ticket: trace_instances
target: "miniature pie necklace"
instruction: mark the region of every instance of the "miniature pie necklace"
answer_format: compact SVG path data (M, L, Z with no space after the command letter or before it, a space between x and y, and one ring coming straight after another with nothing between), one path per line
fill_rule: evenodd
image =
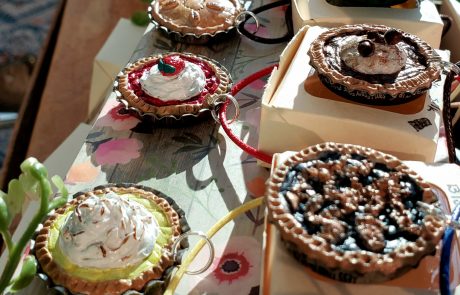
M228 33L235 28L242 35L256 42L267 44L276 44L289 41L293 36L293 29L290 0L282 0L266 4L251 10L246 10L238 0L219 0L211 1L191 0L187 1L169 0L155 0L149 5L148 14L151 22L159 29L176 41L194 44L204 44L216 37L221 37ZM285 19L287 27L287 31L284 36L276 38L266 38L255 35L259 28L259 23L256 14L284 5L288 6L285 13ZM252 17L255 21L256 28L254 32L247 31L244 25Z

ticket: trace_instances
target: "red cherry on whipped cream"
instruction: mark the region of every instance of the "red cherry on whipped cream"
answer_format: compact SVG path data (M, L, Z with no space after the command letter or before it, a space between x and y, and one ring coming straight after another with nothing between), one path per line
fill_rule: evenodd
M182 72L184 70L185 66L185 61L181 58L178 56L173 56L168 56L163 58L159 60L158 64L158 68L160 72L163 76L176 76Z

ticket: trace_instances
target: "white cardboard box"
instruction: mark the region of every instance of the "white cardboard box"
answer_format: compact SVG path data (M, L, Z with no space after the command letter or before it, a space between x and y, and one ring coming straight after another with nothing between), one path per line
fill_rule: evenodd
M373 7L340 7L332 5L323 0L293 0L292 5L293 21L295 32L305 25L314 25L328 27L333 27L345 24L356 24L365 23L385 25L401 29L407 32L418 36L430 44L433 48L439 48L443 26L443 23L435 6L430 0L422 0L418 8L404 9Z
M441 9L441 13L445 14L452 17L453 21L452 25L450 29L447 33L442 39L441 48L451 50L451 59L454 63L460 61L460 44L459 40L460 34L460 3L456 0L444 0Z
M312 70L307 53L311 42L326 29L319 27L311 27L305 26L291 41L281 55L279 68L274 70L268 82L262 98L262 105L259 138L259 149L269 154L278 153L290 150L300 150L307 146L329 141L363 145L392 154L403 160L414 160L428 162L432 162L435 155L441 118L442 88L440 83L432 88L424 101L419 98L410 103L418 104L416 112L400 113L405 108L400 106L393 106L386 108L377 108L350 102L335 95L320 83L314 83L311 88L312 92L307 92L304 87L304 82Z
M141 38L146 30L146 28L133 25L130 20L121 18L118 22L116 26L98 53L94 60L89 103L88 115L90 117L96 112L98 107L104 100L106 98L108 89L111 89L115 78L119 72L128 62Z
M371 295L432 295L439 294L438 279L439 253L435 256L428 256L422 259L418 267L395 279L379 284L353 284L336 281L320 275L297 261L285 248L280 239L279 233L274 226L266 221L263 246L263 271L261 275L261 294L306 295ZM427 181L433 183L445 193L442 202L449 202L443 206L451 208L460 200L460 196L453 192L452 187L460 188L460 169L456 164L430 165L420 162L406 162L406 164L418 173ZM460 282L460 244L457 236L454 243L451 255L451 286L457 286ZM287 152L274 155L272 170L290 156L293 152ZM456 294L460 291L458 286Z

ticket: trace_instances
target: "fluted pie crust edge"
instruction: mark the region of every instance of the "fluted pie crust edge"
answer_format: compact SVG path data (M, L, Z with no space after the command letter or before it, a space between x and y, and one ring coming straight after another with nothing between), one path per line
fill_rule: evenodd
M62 207L56 209L54 213L47 218L37 236L35 240L35 254L44 272L52 279L55 284L64 286L73 293L80 293L96 295L111 294L120 294L128 290L142 290L146 283L151 280L161 278L165 269L174 264L172 257L172 245L175 239L181 234L180 229L180 217L177 213L166 200L149 191L134 187L125 187L109 186L88 192L79 194L72 200ZM119 194L135 194L147 199L154 201L163 211L167 217L171 225L172 231L172 236L169 241L164 247L162 255L158 263L154 268L146 270L137 277L133 279L123 279L94 282L89 281L76 277L62 269L53 259L52 255L47 246L51 226L58 217L63 214L70 207L76 206L84 201L90 196L104 194L109 192L113 192Z

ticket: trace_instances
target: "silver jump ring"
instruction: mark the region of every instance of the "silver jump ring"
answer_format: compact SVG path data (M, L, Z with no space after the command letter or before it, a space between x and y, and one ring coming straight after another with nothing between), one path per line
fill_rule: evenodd
M243 11L236 16L235 21L237 30L240 35L244 35L240 32L239 27L239 25L243 22L245 21L245 15L248 15L254 19L256 26L256 30L251 34L255 34L258 32L260 25L260 24L257 17L253 12L249 11Z
M219 105L226 102L226 100L230 100L233 104L235 108L235 114L231 120L227 120L227 124L231 124L238 119L240 114L240 110L239 105L237 101L232 95L227 93L228 94L222 94L218 96L216 96L211 102L211 106L212 104L211 112L212 116L216 122L220 124L219 116L218 116L217 112Z
M204 272L211 266L215 256L215 250L214 246L212 242L207 236L205 233L201 232L190 232L190 231L186 233L179 236L174 242L172 246L173 256L173 258L175 261L178 253L178 250L177 250L181 241L190 236L198 236L205 240L206 243L208 247L210 253L209 258L205 265L201 268L197 270L193 270L193 271L186 270L185 273L191 275L196 275L200 274Z
M454 63L446 61L440 61L442 68L449 72L452 71L457 75L460 75L460 68Z
M449 73L447 72L453 71L456 75L460 75L460 68L454 63L448 61L442 60L442 57L436 53L435 54L431 56L428 60L430 62L438 63L442 71Z

